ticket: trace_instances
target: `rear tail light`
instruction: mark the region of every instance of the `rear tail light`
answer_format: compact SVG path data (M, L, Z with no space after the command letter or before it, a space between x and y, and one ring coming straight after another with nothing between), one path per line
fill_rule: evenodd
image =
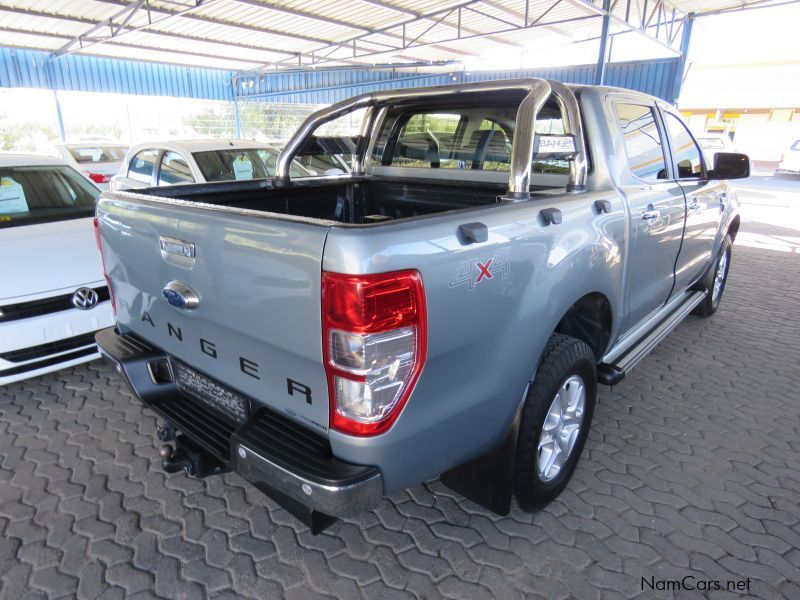
M116 319L116 308L114 292L109 277L108 277L106 265L103 252L98 217L93 217L93 225L96 243L98 249L100 253L104 276L106 280L113 313Z
M411 393L425 362L426 346L425 302L422 280L418 271L409 270L382 274L354 276L322 272L323 351L329 386L331 428L344 433L362 436L376 435L387 430L397 418Z
M108 175L99 173L95 173L87 171L83 171L84 175L91 180L96 183L106 183L110 181L111 177Z

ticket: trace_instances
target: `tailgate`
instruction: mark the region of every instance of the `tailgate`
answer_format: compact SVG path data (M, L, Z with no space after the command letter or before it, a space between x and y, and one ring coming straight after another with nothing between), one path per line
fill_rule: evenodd
M262 403L322 433L328 433L328 394L321 347L321 263L328 225L270 218L253 211L214 210L132 194L119 193L102 196L97 208L107 272L116 298L118 326L122 332L132 331L199 372L251 398L254 409ZM180 300L167 301L164 291L169 284L184 297L196 296L199 301L193 308L175 306Z

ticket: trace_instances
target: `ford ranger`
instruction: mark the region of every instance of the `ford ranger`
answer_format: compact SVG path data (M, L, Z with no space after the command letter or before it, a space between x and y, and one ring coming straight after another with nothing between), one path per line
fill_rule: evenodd
M94 222L118 324L97 334L99 349L127 379L137 397L165 421L159 433L163 469L203 476L235 470L317 532L339 517L373 508L385 494L440 476L445 485L499 514L508 513L513 498L524 511L543 506L567 486L588 436L598 384L615 385L689 314L712 315L721 301L740 219L735 195L724 180L749 176L749 160L742 154L717 153L709 170L700 148L674 108L657 98L624 89L563 84L552 80L523 79L364 94L311 115L281 151L274 178L104 193ZM289 176L293 158L313 142L319 126L357 110L364 114L349 174L299 179Z

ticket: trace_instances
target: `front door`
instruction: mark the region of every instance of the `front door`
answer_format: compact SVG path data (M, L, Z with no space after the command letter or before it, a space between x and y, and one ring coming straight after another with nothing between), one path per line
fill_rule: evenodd
M710 261L715 237L718 230L721 212L721 203L725 201L725 185L720 181L707 181L702 152L688 129L676 114L668 110L662 112L666 126L673 159L673 175L684 191L687 205L687 215L682 247L676 264L674 293L681 293L698 280L703 274Z
M627 199L631 215L630 236L626 273L627 314L624 328L627 332L666 303L673 288L675 263L680 250L686 212L684 193L680 185L672 179L667 163L661 128L658 123L655 106L620 101L614 103L628 165L620 175L621 190Z

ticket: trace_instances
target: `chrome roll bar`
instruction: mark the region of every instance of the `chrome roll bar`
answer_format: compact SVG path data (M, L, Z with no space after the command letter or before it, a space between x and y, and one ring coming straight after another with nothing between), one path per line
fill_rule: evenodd
M555 98L561 110L567 134L574 138L575 152L571 161L567 191L581 191L586 188L587 166L585 143L576 96L568 87L557 81L535 78L467 83L431 87L384 91L360 95L334 104L310 115L288 141L277 158L275 179L278 184L288 182L291 163L308 138L320 126L344 115L363 108L369 108L362 123L361 136L367 136L377 120L375 107L383 103L429 96L454 95L488 91L519 90L527 92L517 111L515 134L512 147L508 195L510 199L524 199L529 197L530 176L534 141L534 123L538 113L552 94ZM354 158L353 174L363 174L364 156L359 155ZM361 144L361 152L366 152L366 146Z
M573 136L576 151L570 163L569 181L567 187L567 191L584 191L586 187L588 171L588 163L585 146L585 140L578 102L572 90L562 83L554 80L548 80L563 117L566 133Z

